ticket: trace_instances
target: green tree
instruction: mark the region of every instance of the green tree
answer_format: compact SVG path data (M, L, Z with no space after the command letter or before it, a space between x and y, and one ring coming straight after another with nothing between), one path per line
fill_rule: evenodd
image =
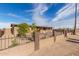
M36 25L35 23L32 23L31 27L33 31L36 31L37 30Z
M19 36L25 36L27 32L28 34L29 30L29 25L25 23L20 24L18 26L18 30Z

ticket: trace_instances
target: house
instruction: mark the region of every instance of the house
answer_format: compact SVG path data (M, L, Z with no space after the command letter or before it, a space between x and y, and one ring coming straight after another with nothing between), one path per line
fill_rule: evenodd
M52 32L52 27L42 26L36 26L36 27L39 31L41 33ZM11 24L11 32L16 35L17 35L17 29L18 29L16 24ZM29 30L30 28L30 33L34 32L33 31L31 27L31 24L30 26Z

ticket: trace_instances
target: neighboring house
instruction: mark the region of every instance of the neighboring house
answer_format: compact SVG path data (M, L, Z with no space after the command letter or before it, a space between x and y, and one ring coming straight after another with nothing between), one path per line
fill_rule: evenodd
M52 32L52 27L39 26L36 26L36 27L39 31L41 33ZM16 33L18 28L16 26L18 25L14 24L11 24L12 29L11 30L14 35L15 33L18 34ZM30 31L31 34L33 31L30 25L30 29L29 27Z
M7 28L9 29L6 29L5 28L4 33L2 37L3 38L13 37L13 34L11 32L11 28Z
M0 36L1 38L4 33L4 30L1 30L0 28Z
M11 28L7 28L9 29L4 29L0 30L0 37L4 38L13 37L13 34L11 32Z
M16 24L11 24L11 28L6 29L2 30L0 30L0 37L13 37L18 35L18 31L17 30L18 28ZM38 28L39 33L44 33L48 32L50 36L50 32L52 32L52 27L39 26L36 26L37 30ZM30 35L33 31L30 25L29 29L30 29L29 33L25 33L28 35Z

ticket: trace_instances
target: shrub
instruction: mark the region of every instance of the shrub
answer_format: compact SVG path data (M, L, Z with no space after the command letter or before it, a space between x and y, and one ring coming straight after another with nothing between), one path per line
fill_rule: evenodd
M34 23L32 23L31 27L33 31L37 31L36 24Z
M11 41L12 43L13 44L9 47L13 47L18 45L17 41L15 40L17 39L15 39Z
M23 24L19 24L18 27L19 28L18 31L19 36L26 36L26 33L30 32L29 31L29 25L25 23L21 23Z

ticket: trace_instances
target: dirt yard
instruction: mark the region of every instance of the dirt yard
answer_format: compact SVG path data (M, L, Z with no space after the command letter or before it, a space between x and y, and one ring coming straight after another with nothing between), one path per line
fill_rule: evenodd
M66 56L79 55L79 35L74 36L76 35L72 36L74 35L68 35L68 38L64 38L64 36L62 35L58 36L57 35L57 39L55 43L54 44L53 37L45 39L40 40L40 49L36 51L34 51L34 43L33 42L23 45L18 46L11 48L1 51L0 50L0 55L4 56L2 55L9 56Z

